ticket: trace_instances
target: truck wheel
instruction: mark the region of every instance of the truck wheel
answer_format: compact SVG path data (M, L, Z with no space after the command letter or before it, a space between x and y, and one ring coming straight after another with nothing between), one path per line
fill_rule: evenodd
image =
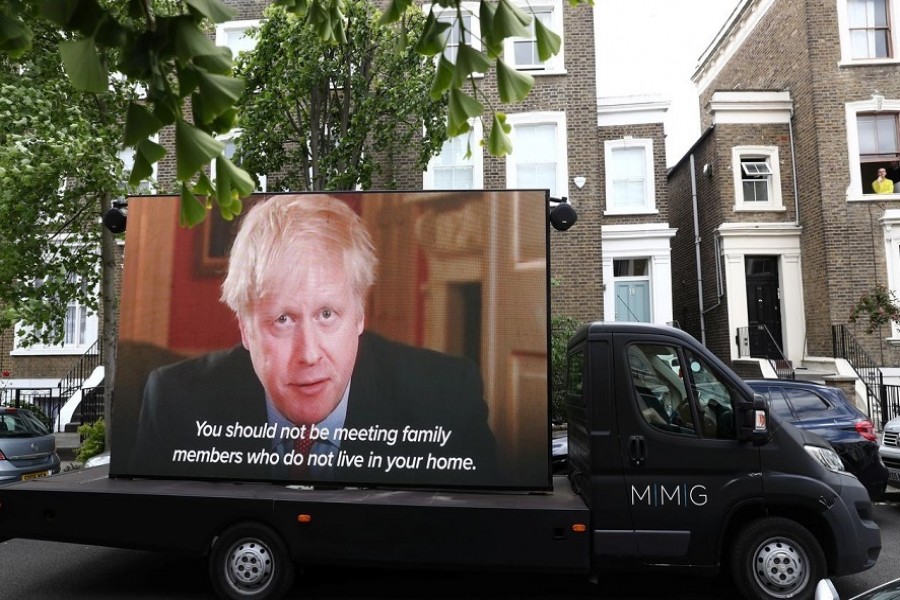
M294 566L286 547L281 538L268 527L251 522L228 527L214 542L209 558L209 574L213 588L220 597L231 600L275 600L282 597L288 590L293 582Z
M750 522L738 535L732 548L730 564L734 582L745 597L752 600L795 599L805 600L813 598L818 581L826 576L827 566L823 551L815 537L804 527L792 520L779 517L767 517Z

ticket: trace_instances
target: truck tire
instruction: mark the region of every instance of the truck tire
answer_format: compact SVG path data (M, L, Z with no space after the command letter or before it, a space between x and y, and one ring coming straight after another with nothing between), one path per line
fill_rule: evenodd
M209 559L209 573L211 584L219 597L231 600L275 600L283 597L293 583L294 566L283 540L271 528L255 523L242 523L230 527L223 531L213 543Z
M730 559L732 577L739 591L749 600L776 600L795 599L804 600L813 599L817 582L826 576L827 566L824 554L817 540L805 527L790 519L778 517L766 517L750 522L738 535L732 548Z

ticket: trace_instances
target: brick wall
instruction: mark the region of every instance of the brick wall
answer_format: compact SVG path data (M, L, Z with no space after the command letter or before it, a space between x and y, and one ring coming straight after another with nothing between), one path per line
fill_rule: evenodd
M844 323L857 297L876 282L886 282L883 232L877 220L886 208L900 208L895 202L847 202L847 191L850 181L844 104L869 99L876 89L887 98L900 98L900 66L841 66L839 32L835 2L824 0L777 0L756 28L700 96L703 123L710 124L709 100L716 90L788 90L794 103L793 131L796 153L799 220L803 229L801 241L808 356L831 356L831 324ZM879 342L878 336L868 336L858 331L870 353L885 354L885 364L899 364L900 354ZM790 155L783 140L787 132L772 132L778 139L782 158ZM723 154L739 140L721 137ZM753 2L743 18L758 10L759 2ZM782 183L790 182L790 173L782 169ZM794 205L785 194L785 203L789 214Z

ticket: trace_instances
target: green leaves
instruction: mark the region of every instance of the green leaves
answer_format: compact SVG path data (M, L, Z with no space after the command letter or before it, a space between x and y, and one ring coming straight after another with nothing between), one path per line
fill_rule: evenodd
M534 78L529 74L520 72L511 67L501 60L497 60L497 78L498 90L501 101L505 103L517 102L523 100L528 94L534 84Z
M107 69L101 63L93 38L85 38L81 39L60 42L59 48L65 70L75 88L94 93L103 93L109 85Z
M561 37L551 30L543 23L539 20L535 19L535 35L539 58L542 61L547 61L558 53L561 47Z
M0 52L6 53L15 58L22 55L31 48L33 35L30 29L20 20L4 13L0 12Z
M469 119L479 117L483 114L484 107L481 103L471 96L455 88L451 88L449 95L447 133L449 137L454 137L470 130Z
M135 149L133 169L128 181L130 185L135 186L139 185L141 181L148 179L152 175L153 171L152 165L161 159L167 153L163 147L148 139L142 139L137 145Z
M182 181L187 181L198 171L224 150L224 144L203 131L183 120L179 120L176 124L175 138L176 144L176 167L177 177Z
M129 102L126 115L126 119L123 142L125 146L134 146L140 141L148 138L157 132L162 127L162 123L143 105L135 102Z
M506 123L506 114L495 111L493 122L488 140L488 152L494 156L504 156L512 152L512 143L509 134L511 130L511 126Z

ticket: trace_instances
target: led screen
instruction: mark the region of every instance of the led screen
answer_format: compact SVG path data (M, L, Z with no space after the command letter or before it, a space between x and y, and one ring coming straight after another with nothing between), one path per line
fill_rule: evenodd
M402 192L257 195L248 200L240 217L229 223L215 215L193 229L178 227L179 197L135 197L129 202L113 414L112 476L276 481L302 484L515 489L549 488L547 281L547 200L545 191Z

